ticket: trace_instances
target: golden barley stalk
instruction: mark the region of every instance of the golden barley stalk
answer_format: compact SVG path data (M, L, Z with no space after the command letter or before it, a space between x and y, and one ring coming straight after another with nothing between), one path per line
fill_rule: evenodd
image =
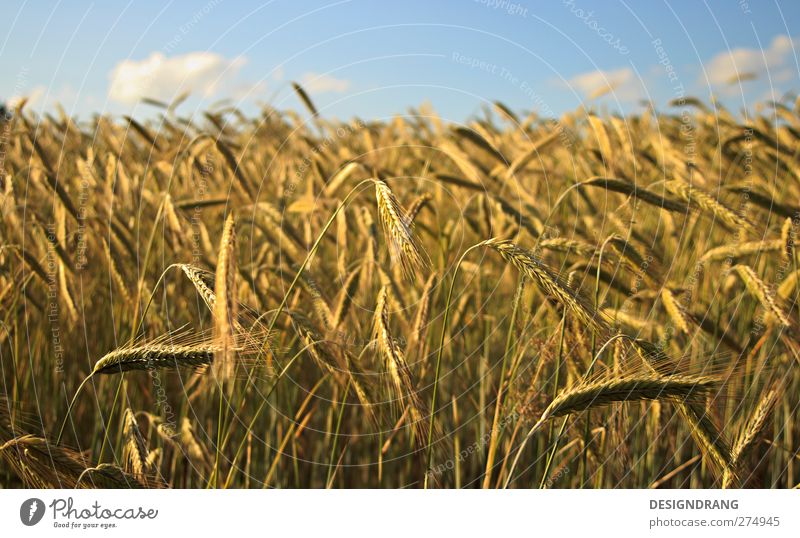
M221 238L216 270L214 294L216 298L214 313L214 336L219 348L218 354L215 358L215 374L219 380L227 380L233 377L235 370L234 356L236 344L234 326L237 319L236 272L236 253L235 246L236 242L234 218L232 212L226 219Z

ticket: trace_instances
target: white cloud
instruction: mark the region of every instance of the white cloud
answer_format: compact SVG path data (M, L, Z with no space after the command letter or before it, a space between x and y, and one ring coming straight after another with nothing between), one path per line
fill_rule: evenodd
M727 84L738 75L750 74L762 75L769 71L771 75L777 75L778 81L786 81L797 76L797 72L792 69L794 65L792 52L795 46L800 45L800 40L784 35L779 35L774 38L768 48L764 50L753 48L738 48L718 54L705 65L706 74L711 84L716 85L723 85Z
M613 98L622 101L635 101L643 97L644 93L642 88L632 69L627 67L608 71L598 70L579 74L568 81L570 86L576 88L585 96L590 96L602 91L606 88L610 88L609 95Z
M245 62L244 57L226 58L216 53L204 52L195 52L169 57L159 52L155 52L142 61L125 60L117 64L111 73L109 93L110 98L121 103L132 104L145 97L168 101L180 93L187 90L206 97L216 94L226 82L234 79Z
M329 92L336 93L342 93L348 90L350 86L350 81L343 79L338 79L332 76L325 74L317 74L312 72L308 72L301 77L301 83L304 89L311 93L325 93Z

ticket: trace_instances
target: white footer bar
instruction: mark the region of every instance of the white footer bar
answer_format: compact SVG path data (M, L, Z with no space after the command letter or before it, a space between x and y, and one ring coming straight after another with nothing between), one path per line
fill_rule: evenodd
M0 490L3 536L102 536L117 537L168 536L172 533L202 532L201 537L222 533L257 531L267 536L370 537L449 536L500 536L510 531L540 536L552 533L569 536L579 532L612 533L616 536L770 536L800 536L800 491L626 490L473 491L367 490L215 491L191 490Z

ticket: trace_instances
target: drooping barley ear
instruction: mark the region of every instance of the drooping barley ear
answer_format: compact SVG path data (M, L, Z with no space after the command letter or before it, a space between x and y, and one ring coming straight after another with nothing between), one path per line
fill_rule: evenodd
M551 403L543 413L540 421L617 402L644 400L674 399L684 401L706 394L720 383L715 377L682 375L660 376L653 374L638 374L585 382L561 392Z
M374 180L377 204L386 239L389 246L392 261L401 263L404 272L407 276L411 276L414 270L426 265L419 246L413 234L411 222L393 192L383 180Z
M314 328L310 321L299 313L291 313L292 322L311 356L321 369L325 370L337 379L341 379L345 376L349 377L349 381L363 407L371 414L372 406L371 401L361 381L361 373L357 371L357 366L350 359L346 351L340 352L332 348Z
M745 424L732 450L732 468L742 470L743 465L748 456L767 424L768 419L777 402L779 392L775 387L767 390L758 403ZM726 472L723 477L723 489L733 485L734 477L732 473Z
M216 298L214 313L214 338L220 350L214 360L214 373L218 380L223 381L231 379L235 372L235 350L236 346L234 326L237 315L236 276L236 257L235 246L236 242L234 218L232 212L226 219L221 238L215 276L215 285L214 294Z
M309 278L306 273L300 274L300 283L303 289L310 295L313 308L317 317L325 329L331 329L333 322L333 315L327 302L323 296L316 282Z
M94 467L86 468L79 476L76 482L76 487L87 487L107 489L144 489L150 487L160 488L165 486L159 480L153 480L145 482L115 465L108 463L102 463Z
M785 249L785 244L783 240L767 240L765 241L755 241L721 246L712 249L705 253L699 260L701 263L722 260L729 258L736 258L770 252L777 252Z
M206 272L195 266L188 264L179 264L180 268L193 284L196 290L203 300L206 305L213 314L216 310L216 296L214 292L209 286L204 276Z
M141 433L134 413L130 408L126 408L124 413L123 422L123 435L125 439L125 443L123 447L123 465L125 470L136 476L144 477L148 472L148 453L144 439Z
M706 413L703 405L674 398L668 398L678 409L685 421L689 424L691 433L701 451L720 473L730 472L732 477L736 475L732 465L732 451L730 445L725 436ZM643 340L633 339L630 343L642 359L644 364L655 372L667 373L667 375L675 372L677 367L672 360L657 347L651 343Z
M54 444L41 437L27 434L12 439L0 446L0 455L25 484L34 488L140 488L145 486L137 478L109 464L95 468L87 468L88 461L85 455L65 447Z
M695 327L695 322L682 306L669 288L663 287L661 293L662 302L666 311L673 323L679 330L688 335L691 334L692 327Z
M688 203L702 211L712 214L723 223L734 230L741 229L751 234L755 231L751 223L720 202L714 197L700 189L681 180L666 181L665 185L668 190Z
M198 441L191 423L187 417L183 417L177 439L182 449L192 462L201 466L202 468L207 469L212 467L206 452Z
M212 363L220 350L220 346L214 341L190 345L151 344L138 346L123 347L108 353L96 363L91 374L112 374L135 370L176 369L181 367L194 368L201 368Z
M786 328L792 325L784 309L778 303L776 299L765 283L761 280L755 272L750 266L740 264L733 267L744 283L747 289L761 304L770 313Z
M737 480L737 474L733 465L732 451L729 443L725 436L708 415L703 405L692 403L675 402L680 413L689 424L692 435L703 453L708 456L720 474L728 473L732 480Z
M543 239L539 241L538 246L539 248L556 252L571 253L583 257L591 257L595 251L595 247L584 241L577 239L565 237L557 237L555 238Z
M416 198L409 206L407 214L408 219L409 223L413 223L421 210L430 203L433 197L430 193L426 192Z
M308 352L321 369L330 373L335 376L347 368L340 362L319 333L313 326L311 321L301 314L293 311L290 315L292 323L295 329L306 347Z
M509 241L494 239L490 239L483 243L498 252L504 260L510 263L536 283L544 293L557 301L591 329L606 334L609 329L609 321L603 313L596 310L592 307L591 301L578 292L568 287L566 283L557 277L555 272L528 252Z
M412 375L405 358L389 329L388 294L387 286L380 289L376 306L374 321L373 336L377 343L378 349L384 359L384 363L392 381L392 385L398 402L403 402L409 407L418 437L417 442L423 443L427 437L427 430L422 411L422 403L417 394Z

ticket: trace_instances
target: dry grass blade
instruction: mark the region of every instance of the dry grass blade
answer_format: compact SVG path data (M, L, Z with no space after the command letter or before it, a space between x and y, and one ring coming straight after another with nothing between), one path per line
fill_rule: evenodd
M631 196L641 200L646 203L666 210L681 213L686 213L688 209L686 205L671 199L665 197L629 182L617 179L597 177L588 180L581 183L581 185L602 187L607 190Z
M509 164L505 157L495 147L476 131L469 128L459 126L454 128L454 132L460 137L465 139L488 154L501 165L506 166Z

